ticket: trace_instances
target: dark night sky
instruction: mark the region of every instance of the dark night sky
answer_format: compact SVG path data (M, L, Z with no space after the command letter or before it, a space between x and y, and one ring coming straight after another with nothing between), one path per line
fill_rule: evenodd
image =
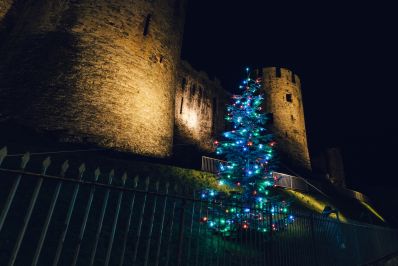
M190 0L188 6L182 56L198 70L204 70L212 76L217 76L227 90L234 90L243 76L243 67L270 66L286 67L294 71L301 77L306 121L310 148L313 153L325 146L340 146L343 150L348 186L377 196L378 190L393 186L398 188L396 160L398 128L396 115L398 102L396 98L398 71L396 63L398 58L397 31L398 19L393 13L394 7L379 3L371 5L364 2L334 1L326 3L319 1L309 4L297 0L293 3L274 1L258 1Z

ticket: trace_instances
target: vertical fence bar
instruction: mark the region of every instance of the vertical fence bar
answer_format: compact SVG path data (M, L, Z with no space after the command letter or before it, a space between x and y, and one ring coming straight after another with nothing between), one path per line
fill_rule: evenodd
M7 155L8 153L7 147L5 146L1 149L0 150L0 166L1 166L4 159Z
M114 217L111 233L110 235L108 248L107 250L105 264L103 265L108 266L109 264L110 258L113 245L114 237L116 232L116 228L118 221L120 210L121 205L124 192L124 191L120 190L119 193L117 203L117 205ZM122 185L124 188L127 178L127 173L124 173L121 179L122 179Z
M2 229L9 210L14 198L16 192L18 188L22 176L20 173L14 181L4 206L0 216L0 233ZM26 153L25 153L21 159L20 169L23 171L25 168L30 159L30 153L28 152ZM0 167L2 163L7 154L7 149L5 146L0 152Z
M130 204L128 218L126 225L124 239L123 238L123 243L121 255L121 259L119 265L122 266L123 266L128 238L130 232L131 222L134 206L136 193L134 192L131 199ZM138 184L138 176L135 176L134 180L133 181L133 188L136 189Z
M183 245L184 235L185 214L186 199L183 199L180 207L181 213L180 211L179 226L178 240L177 251L177 266L181 266L182 264Z
M152 207L151 214L149 222L149 229L146 246L145 253L144 262L144 266L147 266L149 257L150 248L152 236L153 226L154 220L157 204L158 196L156 195L154 195L154 202ZM159 190L159 181L157 181L155 185L155 191L158 192Z
M274 229L272 225L273 224L272 213L272 204L270 204L269 207L269 212L268 210L269 218L269 255L270 253L269 260L271 265L274 265L274 256L273 251L274 251L273 247Z
M34 208L41 188L43 182L43 178L41 177L40 177L35 186L27 212L25 216L23 226L19 234L10 259L9 264L10 266L14 265L15 261L25 234L26 230L32 214ZM42 168L42 175L45 175L47 169L51 163L50 157L48 157L43 161Z
M62 182L58 181L54 192L53 195L50 207L48 211L46 219L43 227L37 247L35 253L32 264L32 266L36 266L38 262L40 255L48 229L54 210L58 199L62 184ZM69 166L67 159L63 164L61 168L61 172L59 176L64 177L66 172L69 167Z
M208 237L206 233L205 240L206 238L206 242L208 242L210 247L208 252L206 252L207 257L208 257L210 262L206 264L208 265L212 265L214 250L213 246L214 238L213 236ZM213 223L215 223L214 212L214 202L210 202L210 208L208 207L207 209L208 213L207 228ZM210 235L211 233L210 229L211 230L209 227Z
M314 219L314 215L312 212L309 218L310 218L310 223L311 237L313 252L313 256L315 263L315 265L319 265L318 263L317 254L318 256L316 240L315 235Z
M83 220L78 238L78 240L74 254L73 259L72 266L76 265L78 258L82 241L84 236L85 230L87 223L94 195L95 189L95 185L92 185L91 189L90 190L89 198L87 203ZM100 170L101 169L97 168L94 173L94 182L97 182L98 179L100 174Z
M199 213L199 217L200 221L199 221L197 234L196 241L195 259L195 266L199 265L198 264L199 254L199 242L201 229L202 221L201 223L202 216L202 212L203 202L201 199L200 204Z
M137 231L135 238L135 243L133 257L133 261L132 265L135 265L137 261L138 250L140 237L141 235L142 226L144 215L147 199L148 194L149 190L149 177L147 177L145 181L145 192L142 207L141 207L139 219Z
M205 217L207 218L204 224L204 241L203 249L202 264L203 266L207 266L209 264L206 264L206 258L208 258L209 257L207 251L207 232L209 220L209 203L207 200L205 203L206 208L205 206L205 214L206 212Z
M188 265L190 263L191 249L192 240L193 228L194 217L195 209L196 198L195 191L193 191L192 209L191 218L189 229L189 233L188 248L187 261Z
M108 188L105 193L105 197L104 198L100 216L99 222L96 233L95 237L94 244L90 258L90 266L94 265L94 264L96 253L97 248L100 236L102 229L104 218L106 211L109 197L110 189ZM108 179L108 185L110 185L112 183L114 175L114 170L112 169L109 174Z
M165 195L163 203L163 207L161 215L161 221L159 235L157 243L156 255L155 258L155 264L153 265L157 266L159 265L160 255L162 240L164 224L165 219L165 215L167 204L168 194L169 188L169 184L167 181L165 188Z
M243 245L243 225L244 221L243 212L243 206L241 202L240 208L239 212L240 210L241 219L240 224L238 224L239 239L240 243L240 249ZM238 255L240 258L240 265L243 265L243 254L241 251L239 255ZM237 212L239 211L237 210L236 210Z
M66 237L68 231L69 225L74 208L76 199L78 194L80 185L76 183L74 189L68 210L68 212L65 220L63 229L60 240L59 240L53 264L54 266L59 264L58 263L62 252L63 247ZM84 163L79 167L79 171L78 180L81 180L86 169Z
M174 223L174 218L176 205L176 201L174 198L173 202L171 214L171 219L169 227L169 233L167 243L167 250L165 266L167 266L169 265L170 255L170 250L171 246L172 238ZM177 186L174 186L174 191L178 190L177 189Z

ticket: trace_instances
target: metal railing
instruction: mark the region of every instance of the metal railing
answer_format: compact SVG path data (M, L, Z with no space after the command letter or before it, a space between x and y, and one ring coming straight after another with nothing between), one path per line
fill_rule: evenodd
M308 192L312 191L316 191L320 193L325 195L325 193L320 189L304 178L297 176L289 175L284 173L274 172L273 171L273 175L275 179L275 184L278 186ZM202 156L202 165L201 170L207 172L214 173L218 173L219 169L219 164L227 162L225 161L209 157ZM344 188L335 188L348 197L359 200L364 202L371 203L370 199L367 196L360 192Z
M287 212L268 206L264 212L251 207L249 213L261 213L261 218L247 218L247 228L237 227L233 235L225 235L212 228L205 217L216 219L228 219L230 213L223 214L219 211L230 205L238 213L243 213L247 207L225 200L214 202L202 201L194 191L184 190L168 183L128 177L128 173L122 173L112 170L104 173L98 169L87 169L84 164L79 166L67 161L55 167L50 158L40 160L33 158L27 153L18 160L7 157L4 148L0 153L0 265L187 265L362 265L398 250L398 232L388 228L358 224L341 224L334 219L292 208ZM255 229L261 227L270 229L260 233ZM285 224L287 217L291 222Z

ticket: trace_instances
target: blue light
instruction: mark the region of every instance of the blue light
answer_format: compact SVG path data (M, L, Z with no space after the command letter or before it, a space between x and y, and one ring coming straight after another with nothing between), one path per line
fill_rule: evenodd
M248 66L246 69L247 73L249 70Z
M205 198L206 196L203 192L201 195L202 198Z
M244 211L245 212L247 213L251 211L250 210L249 208L245 208Z
M215 192L214 191L210 191L210 196L215 196Z

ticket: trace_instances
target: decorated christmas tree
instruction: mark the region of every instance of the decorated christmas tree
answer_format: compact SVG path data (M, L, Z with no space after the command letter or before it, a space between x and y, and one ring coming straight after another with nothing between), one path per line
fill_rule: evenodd
M202 222L205 222L217 232L229 233L233 231L244 229L254 229L261 232L265 232L269 230L279 230L293 220L292 216L288 215L287 203L283 201L270 189L274 184L272 173L275 166L274 148L276 144L271 133L266 128L267 116L262 109L264 104L263 100L262 87L260 78L252 78L247 68L247 77L240 86L241 94L232 96L233 102L227 108L226 121L231 124L231 130L224 132L220 140L215 142L217 155L224 156L226 162L221 164L218 175L220 186L228 186L231 190L231 194L220 193L214 190L207 190L202 192L201 197L212 202L210 206L209 215L202 218ZM220 202L229 202L228 206L216 205ZM272 217L275 212L283 214L276 217Z

